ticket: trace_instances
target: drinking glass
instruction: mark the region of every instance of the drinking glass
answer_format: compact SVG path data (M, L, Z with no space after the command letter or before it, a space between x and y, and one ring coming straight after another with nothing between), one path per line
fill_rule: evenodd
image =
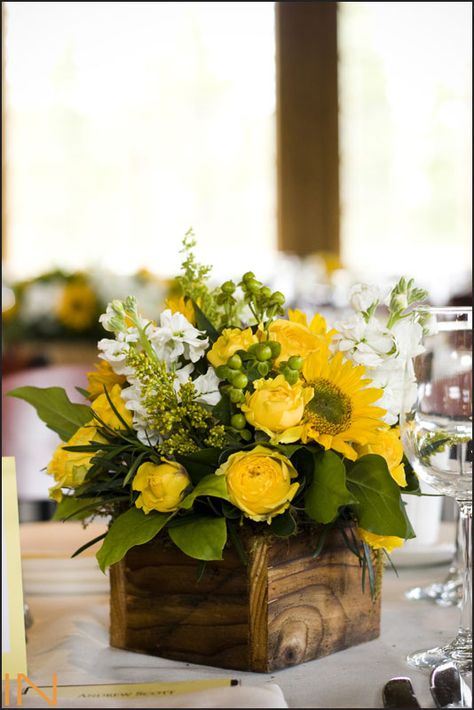
M457 636L447 645L418 651L408 656L407 661L411 667L430 669L450 660L457 664L460 671L470 672L472 668L471 629L471 537L472 501L472 308L418 308L419 321L428 324L423 340L424 351L406 363L403 401L400 422L402 441L406 455L420 479L424 481L442 494L453 497L458 504L461 530L460 548L463 578L463 593L460 608L460 622Z

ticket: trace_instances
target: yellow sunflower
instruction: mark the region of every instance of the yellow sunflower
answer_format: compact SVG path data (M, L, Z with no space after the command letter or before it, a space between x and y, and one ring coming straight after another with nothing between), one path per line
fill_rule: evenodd
M302 374L307 384L313 388L314 394L311 400L306 404L302 438L303 442L316 441L326 449L332 449L341 453L350 460L356 460L358 454L352 444L364 444L373 438L375 433L383 424L381 419L387 411L372 404L383 395L383 390L366 386L372 381L364 378L365 370L364 366L354 366L349 360L343 360L343 354L339 352L329 359L324 352L317 351L308 355L303 366Z

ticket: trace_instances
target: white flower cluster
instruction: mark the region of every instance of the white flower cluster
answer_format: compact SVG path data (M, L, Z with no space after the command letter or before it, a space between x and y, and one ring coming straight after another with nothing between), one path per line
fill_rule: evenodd
M355 314L346 320L334 323L337 333L334 337L333 345L336 350L341 351L356 364L365 366L368 377L372 380L371 386L383 388L383 394L377 404L387 410L384 420L389 425L397 424L404 395L410 397L416 392L415 381L411 359L423 351L422 341L423 329L419 322L409 315L394 317L390 309L383 318L378 311L381 304L388 306L393 302L393 290L385 297L373 285L357 284L350 291L350 302ZM400 297L397 302L406 309L406 300L402 304Z
M123 389L121 395L126 403L126 407L133 412L134 427L140 440L144 443L153 445L160 441L160 433L150 428L146 409L143 403L143 384L135 370L127 361L131 348L138 350L149 349L150 354L165 365L167 371L174 374L174 389L178 394L180 386L191 379L197 362L204 356L208 345L208 340L204 333L196 328L179 312L173 314L169 309L161 313L159 326L136 315L134 325L130 325L127 316L127 302L113 301L100 319L104 329L114 333L114 339L104 338L98 342L99 357L107 361L117 374L125 375L130 386ZM206 373L193 379L197 402L213 406L218 402L221 396L218 388L220 380L211 366Z

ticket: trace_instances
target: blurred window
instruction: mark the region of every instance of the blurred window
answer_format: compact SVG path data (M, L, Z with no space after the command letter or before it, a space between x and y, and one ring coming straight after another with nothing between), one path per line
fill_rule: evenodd
M178 252L183 235L191 225L199 241L198 257L232 273L276 251L274 3L260 2L6 2L5 69L7 159L7 272L17 279L58 266L75 270L96 264L124 273L145 266L162 276L175 272L182 258Z
M341 175L341 237L343 261L366 278L371 275L374 280L402 273L410 274L430 287L434 300L441 301L467 284L471 250L471 150L472 4L467 2L339 2L339 56Z

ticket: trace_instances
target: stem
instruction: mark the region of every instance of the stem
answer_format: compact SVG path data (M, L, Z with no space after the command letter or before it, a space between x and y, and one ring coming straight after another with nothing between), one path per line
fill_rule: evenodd
M471 605L472 596L471 579L471 568L472 564L471 549L472 515L472 503L469 501L462 501L458 500L461 532L459 543L460 549L460 555L463 564L462 568L463 576L463 594L461 603L460 626L459 633L466 637L470 636L472 628Z

